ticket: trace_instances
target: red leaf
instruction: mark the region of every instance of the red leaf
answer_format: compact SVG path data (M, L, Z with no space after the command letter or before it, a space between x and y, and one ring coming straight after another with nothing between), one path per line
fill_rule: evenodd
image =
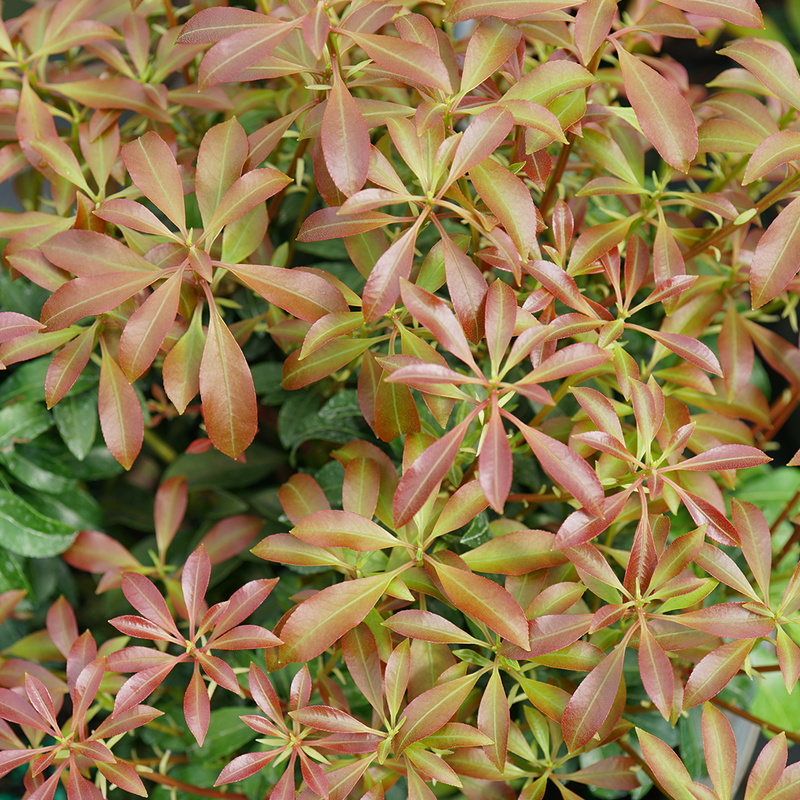
M513 475L512 452L500 414L495 392L492 396L492 409L479 455L479 470L480 484L486 498L497 513L501 514L510 489Z
M210 306L208 337L205 346L199 372L199 384L203 407L203 415L209 437L217 449L235 459L250 445L257 431L257 405L254 387L248 363L235 339L221 318L213 302Z
M725 715L714 707L711 703L706 703L703 710L702 721L702 731L704 752L709 775L719 798L731 798L733 790L734 776L736 771L737 751L736 743L730 723Z
M319 241L351 236L378 229L398 220L391 215L376 211L363 212L344 215L338 215L339 207L331 207L318 210L305 219L297 235L298 241L304 242Z
M255 774L272 761L284 749L280 748L262 752L248 753L236 757L229 762L221 772L214 784L216 786L241 781Z
M351 512L334 510L320 510L304 518L291 532L296 537L311 544L326 547L345 547L361 552L369 552L401 544L396 537L369 519Z
M523 423L507 412L500 412L518 427L529 445L547 473L582 503L587 510L599 517L604 517L603 501L604 491L593 469L570 448L558 441Z
M300 319L313 322L332 312L348 312L348 306L340 291L329 282L315 274L299 270L293 270L265 265L226 265L220 265L231 270L236 277L267 300Z
M493 581L467 571L440 562L430 561L448 597L457 608L481 621L495 632L524 649L529 645L529 634L527 622L520 606L506 590Z
M684 764L672 749L661 740L642 730L637 728L639 743L644 757L661 786L676 800L697 800L696 795L691 791L694 784Z
M193 675L185 693L183 705L185 718L190 731L201 748L210 723L210 703L207 689L198 664L195 663Z
M477 115L472 121L459 140L445 185L449 185L478 165L499 147L513 127L514 119L510 112L499 106L493 106ZM469 46L474 42L474 35ZM496 24L504 25L496 20Z
M768 636L776 624L773 620L750 611L739 603L728 602L713 605L694 611L684 613L673 619L683 625L718 636L740 639L750 639Z
M284 512L292 523L296 526L303 519L316 511L330 509L330 505L322 489L313 477L305 473L297 473L278 489L279 499Z
M105 763L97 761L95 765L100 773L112 784L125 791L139 796L146 797L147 793L144 785L133 767L121 761L117 761L114 763Z
M680 334L650 330L646 330L634 324L626 324L626 326L644 332L669 350L675 353L687 361L702 369L722 377L722 371L719 363L713 352L705 345L693 337Z
M714 471L728 469L743 469L768 463L771 459L757 448L745 445L729 444L710 448L704 452L671 466L664 468L662 472L673 471L677 469L695 471Z
M283 365L283 377L281 384L285 389L292 390L301 388L330 375L348 364L360 355L376 341L371 339L358 339L340 338L331 341L317 349L311 354L301 360L299 350L292 352Z
M284 641L279 658L283 663L308 661L322 653L346 632L362 621L383 594L393 575L372 576L344 582L327 587L303 602L295 609L281 630L281 637Z
M623 77L626 93L643 131L667 163L674 168L686 173L698 150L697 126L691 108L677 89L656 71L626 51L614 41Z
M704 657L694 668L685 686L683 708L687 709L699 705L719 693L739 670L756 642L754 639L737 639L726 644L721 645Z
M133 182L148 199L167 216L185 237L185 212L181 177L173 154L169 147L159 135L152 130L145 135L123 147L121 152L123 160Z
M88 362L94 348L97 325L92 325L68 343L55 355L48 368L45 380L45 397L49 408L59 402L72 387Z
M741 317L737 312L734 303L729 303L725 318L718 339L718 346L727 398L731 401L748 383L751 375L754 362L753 342Z
M753 766L747 782L745 796L746 800L760 800L768 795L778 782L785 769L788 756L788 751L785 733L781 732L765 745Z
M13 312L0 312L0 342L4 342L19 336L37 332L42 329L44 325L31 318L19 313Z
M182 521L187 507L187 487L186 476L179 475L170 478L163 482L156 493L154 512L154 521L159 554L163 557Z
M747 28L761 28L763 24L759 8L755 0L663 0L668 5L695 14L723 19L735 25Z
M285 22L262 18L267 23L255 26L249 25L244 29L231 34L219 41L207 52L200 65L198 80L201 89L235 79L238 74L267 56L297 27L300 21L296 19Z
M183 655L171 659L165 663L144 669L128 679L118 691L115 700L113 717L121 716L138 705L139 701L152 694L180 661L184 661L187 656Z
M670 660L666 653L650 632L646 625L641 625L638 662L644 688L664 719L670 719L673 704L675 680L673 669Z
M173 637L173 640L183 644L184 640L177 628L165 600L151 581L142 575L132 572L124 574L122 578L122 589L125 596L133 607L145 617L161 627L166 635Z
M189 638L194 639L195 626L202 608L205 595L210 578L211 564L208 553L201 544L188 558L182 571L181 578L181 584L189 621Z
M378 259L370 274L362 294L365 319L369 322L374 321L388 311L395 303L400 293L400 278L408 280L410 276L417 235L427 214L424 210L417 218L413 225L400 235Z
M609 653L583 680L566 706L561 722L564 740L569 750L573 751L587 744L604 723L610 712L617 694L622 674L622 668L628 636Z
M346 465L342 492L343 511L354 513L371 520L376 511L380 490L380 467L373 459L355 458Z
M343 635L342 640L342 653L349 672L354 682L364 696L379 714L383 714L383 678L381 670L381 662L379 657L375 638L367 625L360 624Z
M472 343L477 344L483 336L484 324L484 305L488 288L485 279L475 263L460 250L445 233L442 237L442 242L447 286L456 315L465 334Z
M759 308L773 299L784 290L797 273L797 263L794 256L800 236L800 203L798 198L789 203L772 222L767 230L759 240L752 261L750 271L750 280L753 308Z
M333 84L325 108L322 121L321 135L322 147L329 173L340 190L349 197L362 188L366 180L370 162L370 143L369 130L362 114L340 76L336 61L332 64L333 76Z
M510 718L508 699L505 692L499 670L494 669L484 690L478 710L477 723L478 729L492 740L493 744L484 746L484 751L493 765L502 773L505 768L509 740Z
M47 629L51 639L65 658L67 658L73 643L78 637L78 629L74 612L66 599L62 596L52 604L47 613L46 620Z
M409 703L404 712L404 723L394 741L394 750L399 754L411 744L437 731L451 719L474 686L477 676L469 675L448 681L424 692Z
M482 376L473 358L466 338L454 315L443 300L403 279L400 286L403 302L411 314L430 331L445 348L470 366L477 375Z
M393 37L371 34L357 33L348 30L344 32L380 67L395 75L426 86L438 88L449 94L452 90L447 69L439 55L420 43L399 40Z
M252 29L256 25L274 24L274 20L260 13L234 7L228 8L211 7L203 9L196 13L183 27L177 40L178 44L192 44L216 42L239 31Z
M589 0L577 10L575 26L575 43L583 63L587 65L610 31L612 22L617 11L616 0Z
M235 181L215 207L211 218L207 224L207 230L210 236L215 236L220 229L237 221L259 204L276 194L292 182L291 178L277 170L265 168L250 170Z
M448 16L448 20L453 23L478 17L495 16L504 19L519 19L532 15L564 8L575 5L564 0L456 0Z
M126 379L117 363L109 355L102 339L102 356L98 404L101 427L105 441L114 458L127 469L131 468L141 448L144 434L143 416L138 396Z
M429 447L418 457L404 473L396 491L393 504L394 520L397 527L407 524L422 507L430 495L440 483L454 462L469 425L477 414L475 409L467 418Z
M143 304L135 311L126 324L119 345L120 366L130 382L134 381L147 371L155 358L175 320L178 308L183 278L183 270L179 269L151 294Z

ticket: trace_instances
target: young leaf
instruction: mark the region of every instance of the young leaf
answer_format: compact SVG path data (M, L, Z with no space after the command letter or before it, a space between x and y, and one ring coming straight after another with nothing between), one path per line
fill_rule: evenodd
M280 659L284 663L309 661L322 653L344 634L362 621L384 593L393 576L381 574L344 582L327 587L302 603L293 611L280 633L285 644L281 646Z
M739 670L756 642L756 639L737 639L718 647L705 656L694 668L685 686L683 708L687 709L699 705L719 693Z
M683 763L673 750L661 740L637 727L637 734L643 755L658 781L675 800L697 800L696 796L692 791L693 783L689 774Z
M181 178L174 155L162 138L152 130L145 135L123 147L121 152L123 160L132 180L142 193L173 222L182 234L186 236L185 221L185 212Z
M368 519L352 512L333 510L319 510L301 520L291 531L293 535L308 543L324 547L345 547L361 552L368 552L398 545L400 541L390 533Z
M709 774L718 797L727 800L732 797L734 777L736 771L737 751L736 742L731 725L726 716L710 703L706 702L703 709L702 722L703 747Z
M488 78L503 65L516 48L520 37L520 31L491 15L483 18L470 38L465 55L461 78L460 92L466 94Z
M501 514L510 489L513 476L513 469L511 448L504 428L495 393L492 393L492 408L478 459L480 484L486 498L497 513Z
M617 11L617 6L615 0L588 0L577 10L575 25L575 42L582 61L586 66L589 62L610 31L612 22Z
M514 122L512 115L507 111L498 106L494 106L477 115L463 134L459 140L445 185L449 185L483 161L503 142L513 126Z
M447 595L456 607L481 621L498 634L526 650L530 642L527 622L520 606L507 591L494 582L473 573L440 562L430 561Z
M338 66L335 61L332 66L333 76L333 85L328 98L322 120L321 137L322 147L329 173L337 186L348 198L364 187L370 163L370 140L368 128L363 116L339 74Z
M800 197L787 205L773 221L756 246L750 269L750 280L753 308L759 308L773 299L784 290L797 273L797 263L792 257L800 237Z
M257 403L250 368L239 346L212 302L210 308L208 336L205 345L199 371L199 387L203 405L203 414L209 437L217 449L235 459L250 445L257 431Z
M98 404L101 427L106 444L114 457L126 469L130 469L141 448L144 434L143 416L138 396L126 379L118 364L109 354L103 338L101 338L102 356Z
M509 739L510 721L509 704L503 685L499 670L494 669L485 688L479 705L477 721L478 729L492 740L493 744L484 746L484 751L493 765L502 773L505 768Z
M626 51L614 40L628 98L644 133L667 163L674 168L686 173L698 150L697 125L689 105L677 89L656 71Z

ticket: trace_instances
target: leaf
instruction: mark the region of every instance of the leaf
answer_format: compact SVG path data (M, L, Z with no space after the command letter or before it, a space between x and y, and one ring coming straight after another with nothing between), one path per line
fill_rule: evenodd
M785 769L788 756L785 732L781 732L764 746L753 766L747 781L745 796L745 800L760 800L769 794L776 785Z
M693 670L685 686L683 708L687 709L699 705L719 693L730 681L734 675L738 672L755 643L755 639L737 639L726 644L721 645L702 658Z
M169 230L151 211L141 204L132 200L118 198L107 201L94 211L94 215L115 225L128 227L141 232L173 237L173 235ZM51 245L53 240L49 240Z
M489 579L440 562L430 561L447 595L453 604L462 611L478 619L495 632L524 649L529 645L529 635L527 622L520 606L505 589Z
M695 14L723 19L734 25L747 28L759 28L763 27L762 17L758 6L755 0L663 0L668 5Z
M552 478L570 492L589 512L599 517L604 517L603 502L604 492L596 474L580 456L564 444L521 422L507 412L501 412L518 427L544 469Z
M657 72L626 51L614 41L627 95L642 130L668 164L684 173L688 172L690 164L694 159L698 149L697 127L694 116L687 102L676 88Z
M569 275L583 274L593 264L603 256L621 243L626 236L633 218L628 216L620 220L593 226L585 229L578 238L573 248L568 267Z
M727 56L740 64L750 72L770 91L795 108L800 107L800 78L791 56L784 45L776 41L753 37L739 39L717 53Z
M692 790L693 783L686 768L681 760L670 747L661 740L638 728L636 730L640 746L645 759L661 786L676 800L698 800Z
M410 702L404 712L404 722L394 741L395 752L399 755L410 745L437 731L450 720L464 701L475 684L477 676L471 675L454 679L433 687L420 695Z
M523 575L541 569L558 566L566 563L566 556L553 548L555 536L547 531L535 530L517 530L491 539L465 553L462 557L464 561L470 568L479 572L512 575Z
M477 645L482 644L479 640L459 628L451 622L440 616L431 612L422 610L404 610L395 614L381 624L401 636L432 642L447 644L456 644L461 643Z
M169 147L159 135L152 130L123 147L121 152L124 163L134 183L147 198L172 221L185 237L185 213L181 178L175 158Z
M445 302L426 290L420 288L403 279L400 283L400 292L404 304L413 317L427 328L445 348L471 367L477 375L481 375L470 350L467 340L457 320Z
M384 593L393 576L389 574L372 576L344 582L327 587L303 602L295 609L281 630L281 637L284 642L280 651L280 661L284 663L309 661L322 653L344 634L362 621Z
M456 0L447 17L448 21L454 23L479 17L493 16L505 19L519 19L532 15L569 7L575 4L561 0Z
M793 256L800 238L800 203L798 198L789 203L772 222L757 244L750 268L750 282L753 308L759 308L773 299L784 290L797 273L797 264Z
M478 459L480 484L486 498L497 513L501 514L511 486L513 475L512 453L497 403L496 394L492 393L492 412L485 428L485 434Z
M98 405L101 428L106 443L114 458L126 469L130 469L142 446L144 431L143 416L138 396L126 379L119 366L109 354L103 339L101 337L102 353Z
M746 185L763 177L784 164L800 159L800 133L785 130L770 135L757 146L750 159L741 182Z
M100 278L112 273L145 271L149 270L155 272L155 267L140 255L113 238L93 231L71 229L56 234L41 244L42 252L52 263L80 277L95 277ZM139 204L133 204L143 209Z
M466 419L430 446L405 470L394 496L393 507L395 526L400 527L408 523L422 507L430 495L438 486L454 462L468 427L478 412L472 411Z
M281 382L282 387L289 390L296 390L328 376L344 367L360 355L375 342L371 339L360 339L338 338L322 346L300 361L300 351L294 351L285 361L283 367L283 378Z
M420 432L420 422L416 404L409 388L403 385L387 381L384 372L379 381L375 396L375 415L374 428L377 435L382 441L391 442L402 434Z
M48 408L53 408L73 386L88 362L94 348L96 332L96 326L91 326L83 331L56 354L50 364L45 380L45 396Z
M638 662L643 685L648 695L658 709L664 719L670 720L674 698L675 681L674 672L669 657L650 631L647 625L640 625L640 636Z
M339 207L322 208L313 213L304 220L297 235L298 242L312 242L351 236L356 235L387 226L389 224L395 222L396 218L391 215L376 211L362 212L345 215L338 215Z
M121 109L145 116L158 122L169 124L172 120L166 109L153 100L152 95L147 92L143 84L128 77L105 77L103 78L85 78L79 81L41 84L41 87L66 97L86 107L96 109Z
M291 531L294 536L308 543L323 547L344 547L361 552L369 552L402 544L396 537L367 518L351 512L334 510L319 510L302 519Z
M748 384L754 364L753 342L747 328L733 303L729 303L718 339L719 355L723 373L727 399L732 399Z
M400 294L400 278L407 280L410 277L417 235L427 214L424 210L417 218L413 225L396 238L385 252L380 256L372 269L362 294L365 321L373 322L388 311L395 303Z
M460 92L466 94L483 82L502 66L514 51L520 38L520 31L491 15L483 18L468 42L462 70Z
M445 233L442 237L442 248L448 292L459 322L468 339L474 344L478 343L483 336L484 324L484 307L488 286L482 273L471 259L464 254Z
M200 144L197 159L197 168L195 177L196 195L203 222L206 229L212 228L210 221L214 217L223 198L241 175L244 164L248 156L248 142L246 133L235 117L225 122L214 126L207 131Z
M692 337L681 334L661 332L649 329L645 331L640 326L628 325L634 329L644 331L656 341L690 363L706 371L721 376L722 370L714 353L703 343Z
M710 703L706 702L703 709L702 722L703 746L709 774L718 796L727 799L731 797L733 792L734 777L736 769L736 743L731 725L726 716Z
M587 744L601 727L610 713L619 688L627 640L622 641L584 678L565 708L561 721L565 745L573 751Z
M88 195L92 194L86 182L77 159L68 145L57 138L48 138L30 142L30 147L44 159L53 169L59 175L78 187Z
M135 381L148 370L159 351L166 336L174 323L179 303L184 271L179 269L151 294L143 304L135 311L126 324L119 345L119 358L120 366L130 382Z
M420 43L399 40L393 37L371 34L357 33L346 29L345 33L380 67L395 75L423 85L440 89L448 94L452 92L448 71L440 56Z
M224 264L236 277L267 300L300 319L313 322L330 313L348 311L348 306L340 290L320 276L301 270L281 268L267 265L239 265Z
M509 704L503 685L499 670L494 668L482 695L478 710L477 723L479 730L492 740L492 744L484 746L484 751L493 765L502 773L505 769L509 740L510 721Z
M513 116L506 110L499 106L494 106L478 114L471 122L459 140L445 185L449 185L486 159L504 141L514 124ZM497 24L505 24L495 20Z
M731 444L713 447L700 454L680 462L673 467L666 467L661 471L664 472L676 469L684 469L702 471L712 471L726 469L742 469L768 463L769 457L757 448L744 445Z
M523 260L527 259L531 248L536 240L536 212L530 192L519 178L491 158L487 158L469 171L470 179L480 197L498 219L509 235Z
M201 89L234 80L242 72L270 54L298 25L299 20L295 19L284 22L275 22L255 26L247 25L244 30L240 30L218 41L206 54L201 62L198 74L198 82Z
M47 323L48 331L56 331L67 327L87 316L98 315L112 310L125 301L163 276L160 271L138 271L115 272L111 274L77 278L61 286L46 302L42 310L42 321Z
M213 304L210 308L208 337L203 352L199 373L199 385L203 406L203 416L209 437L217 449L235 459L251 444L257 431L257 402L249 365L234 337L220 316Z
M749 610L739 603L728 602L713 605L694 611L685 612L676 618L679 624L719 636L740 639L751 639L768 636L774 627L774 621Z
M200 670L199 664L195 662L193 675L184 696L183 707L185 718L190 731L201 748L210 725L210 704L208 692Z
M207 224L209 235L215 235L218 230L239 220L252 209L277 193L293 181L289 177L277 170L264 168L251 170L237 179L227 191L213 211L213 215Z
M189 403L199 393L199 371L206 340L202 324L202 310L199 306L193 314L187 331L172 348L165 358L162 369L165 392L180 414L184 413Z
M332 85L325 108L322 121L321 140L325 161L332 179L339 189L348 197L352 196L364 186L370 163L370 141L369 130L362 114L339 74L338 66L334 60L332 67L333 72Z
M617 10L615 0L588 0L577 10L575 26L575 43L583 63L588 64L610 31L612 22Z
M379 714L383 714L383 678L381 670L381 664L374 635L366 624L359 624L342 636L342 652L348 671L354 682L364 696Z
M189 20L183 27L177 40L178 44L192 44L216 42L242 30L248 30L258 25L274 24L274 20L260 13L234 7L230 8L211 7L202 9L193 16Z
M186 511L188 499L186 477L181 475L169 478L163 482L156 493L154 509L154 521L158 550L162 559L181 524Z
M489 504L478 481L474 480L462 484L447 501L435 524L432 536L436 537L457 529L467 524L480 514Z

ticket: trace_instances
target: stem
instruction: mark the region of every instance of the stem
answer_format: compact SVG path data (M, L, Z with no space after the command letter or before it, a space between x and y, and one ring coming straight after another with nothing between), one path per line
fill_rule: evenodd
M177 455L176 451L151 429L145 429L144 434L144 441L153 452L163 461L168 464L172 463L177 459Z
M778 565L800 539L800 525L795 525L792 535L790 537L784 545L778 555L773 561L774 565Z
M800 743L800 734L793 733L766 721L739 708L717 697L713 697L710 702L719 708L734 714L776 734L782 733L792 742Z
M770 532L772 536L774 534L780 524L788 518L795 504L800 498L800 488L799 488L792 497L786 504L780 514L771 527Z
M567 144L563 145L560 152L555 166L550 176L546 190L541 200L539 209L543 217L547 216L551 202L553 201L559 184L562 178L576 137L570 132L567 136Z
M795 173L786 179L763 198L756 206L759 212L764 210L780 200L800 185L800 173ZM709 247L726 238L736 227L735 222L731 222L718 229L708 237L696 245L684 254L684 260L688 261L702 253Z
M302 158L308 146L310 139L301 139L298 143L289 166L285 173L289 178L294 178L297 163L300 158ZM287 187L285 187L273 197L268 208L268 219L272 220L276 217L285 193Z
M221 800L248 800L247 796L236 792L222 791L211 788L204 788L182 782L163 774L155 772L137 772L142 778L194 795L209 798L213 798ZM137 764L130 764L135 768Z
M167 20L170 27L171 28L178 26L177 18L176 18L171 0L163 0L164 9Z

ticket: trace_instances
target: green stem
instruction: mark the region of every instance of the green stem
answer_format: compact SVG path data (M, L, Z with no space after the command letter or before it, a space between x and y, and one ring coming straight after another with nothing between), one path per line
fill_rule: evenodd
M169 445L157 434L151 429L145 429L144 434L144 442L161 460L168 464L172 463L177 459L178 455L176 451Z

